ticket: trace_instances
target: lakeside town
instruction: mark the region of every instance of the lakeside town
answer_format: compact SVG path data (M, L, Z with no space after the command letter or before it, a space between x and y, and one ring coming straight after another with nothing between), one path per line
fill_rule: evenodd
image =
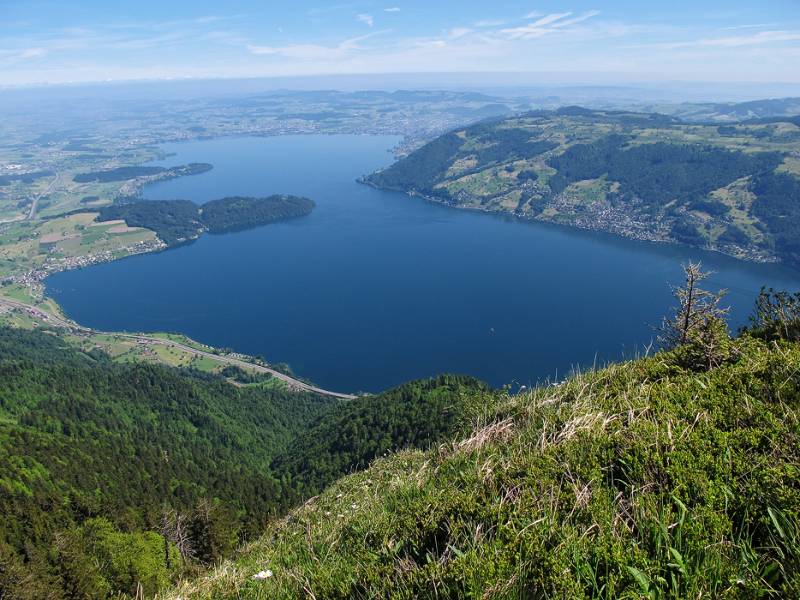
M87 267L93 265L116 260L123 257L159 251L167 248L165 243L157 239L140 241L128 246L124 246L114 250L106 250L98 252L91 252L83 255L64 257L48 257L41 266L18 274L12 274L0 280L0 285L7 285L16 284L28 287L32 291L40 290L42 281L52 274L63 271Z

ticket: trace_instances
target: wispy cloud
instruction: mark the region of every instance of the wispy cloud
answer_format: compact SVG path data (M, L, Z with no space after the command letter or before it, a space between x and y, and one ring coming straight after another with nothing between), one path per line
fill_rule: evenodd
M456 39L461 38L473 32L473 30L469 28L463 27L457 27L450 30L447 35L451 39Z
M479 28L498 27L506 24L506 21L498 19L487 19L483 20L476 21L473 25L474 27Z
M363 13L356 16L357 21L365 24L371 28L374 26L374 17L370 14Z
M601 14L599 10L591 10L579 16L556 23L553 27L567 27L587 20L595 17Z
M773 24L762 23L758 24L746 24L734 26L723 27L722 30L732 30L753 29L762 29L766 27L771 27L776 26Z
M542 16L535 21L523 26L503 29L501 32L511 39L533 39L564 31L569 27L592 18L600 14L600 11L593 10L572 18L573 12L553 13Z
M483 13L469 15L468 20L446 12L441 18L414 25L392 16L408 10L397 0L358 4L337 0L342 3L297 11L311 26L306 30L290 20L256 23L243 16L206 15L178 20L127 20L83 22L76 19L64 27L37 29L0 23L0 71L8 81L66 80L73 77L146 77L167 72L170 76L269 75L307 75L341 73L370 73L450 71L580 71L593 74L608 72L635 72L648 78L689 74L736 77L745 72L754 77L773 77L800 80L796 67L800 58L800 28L768 11L761 12L756 23L738 19L699 20L686 27L667 20L637 20L633 10L616 18L615 11L575 10L568 4L558 11L503 14L503 3L495 3ZM398 29L375 30L390 20ZM270 32L281 32L280 24L287 33L270 38ZM546 63L533 59L537 56L548 56Z
M163 21L132 20L96 24L92 26L72 26L40 31L35 34L4 35L0 43L0 65L10 65L21 62L47 58L52 69L64 68L62 61L68 61L71 69L78 53L90 53L96 56L120 56L127 52L135 53L142 51L172 47L194 43L204 40L240 45L244 42L242 36L214 28L222 22L239 19L242 15L226 16L210 15L188 19Z
M248 44L246 49L252 54L278 56L306 61L313 60L320 60L329 61L342 58L346 55L364 49L360 43L369 39L389 32L391 30L381 30L364 35L347 39L335 45L307 44L291 44L279 46L271 46Z
M21 51L18 56L20 59L24 60L43 57L47 55L47 51L43 48L39 47L35 47L33 48L27 48Z
M571 15L571 12L565 12L563 13L556 13L547 15L540 18L535 22L530 24L530 27L541 27L553 23Z
M703 38L689 41L671 42L655 44L657 47L665 49L673 49L693 47L712 47L731 48L749 46L756 46L788 42L800 41L800 31L794 31L778 30L776 31L764 31L748 35L731 36L712 38Z
M47 50L40 47L31 47L15 50L0 49L0 60L6 63L14 63L43 57L47 55Z

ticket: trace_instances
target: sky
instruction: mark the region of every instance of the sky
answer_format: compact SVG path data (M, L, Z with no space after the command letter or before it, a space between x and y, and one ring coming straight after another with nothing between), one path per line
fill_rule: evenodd
M580 83L588 79L610 83L676 81L731 82L800 82L800 0L672 0L668 2L568 0L558 1L399 0L348 2L245 0L139 0L135 2L99 0L0 0L0 86L150 79L273 77L350 74L495 72L522 73L557 74L565 82Z

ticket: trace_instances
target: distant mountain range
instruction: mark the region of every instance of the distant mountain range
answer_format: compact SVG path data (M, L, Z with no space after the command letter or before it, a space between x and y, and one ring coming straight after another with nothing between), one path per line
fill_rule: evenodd
M682 104L667 112L688 121L726 121L730 122L777 117L788 117L800 115L800 97L792 98L768 99L734 103L718 103Z

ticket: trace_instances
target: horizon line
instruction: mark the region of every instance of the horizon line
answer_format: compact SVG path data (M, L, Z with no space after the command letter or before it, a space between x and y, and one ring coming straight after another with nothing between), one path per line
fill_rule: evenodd
M443 76L455 77L516 75L553 77L558 76L601 76L605 74L625 77L626 72L546 71L510 70L472 71L413 71L379 72L327 73L290 75L251 75L227 76L223 75L140 78L112 78L91 80L50 82L48 81L0 84L0 90L39 89L43 88L93 86L135 84L206 82L304 80L322 79L329 80L352 78L432 77ZM607 87L611 88L638 87L664 88L673 85L709 85L754 86L770 85L779 86L797 86L800 94L800 81L776 80L765 81L761 80L670 79L662 79L658 81L643 79L616 79L606 82L576 79L572 81L510 82L459 82L459 85L475 88L564 87ZM446 82L441 82L438 89L444 89Z

